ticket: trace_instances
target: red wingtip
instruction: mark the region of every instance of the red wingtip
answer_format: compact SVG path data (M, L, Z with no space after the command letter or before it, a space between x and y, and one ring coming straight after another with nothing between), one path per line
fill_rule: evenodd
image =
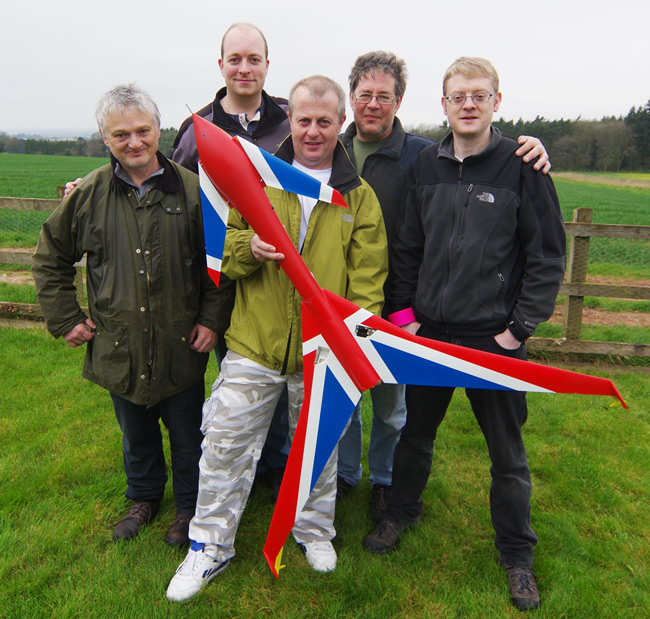
M344 199L338 190L334 189L332 195L332 204L348 208L348 206Z
M219 287L220 275L220 271L217 271L208 267L208 273L210 277L214 283L216 287Z
M265 549L263 553L271 572L276 579L279 579L279 574L275 566L275 559L277 558L272 557Z

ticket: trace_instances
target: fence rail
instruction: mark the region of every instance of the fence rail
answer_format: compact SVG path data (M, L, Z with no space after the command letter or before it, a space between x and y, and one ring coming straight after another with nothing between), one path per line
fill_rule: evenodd
M6 197L0 197L0 209L21 210L50 211L54 211L60 202L60 199L48 199L28 198Z
M576 355L602 355L650 358L650 344L590 341L580 339L584 301L585 297L633 299L638 300L650 300L650 286L587 283L586 279L590 238L599 237L644 240L650 240L650 226L640 226L591 223L592 208L579 208L574 211L573 221L565 224L570 243L566 280L558 291L565 296L562 336L558 338L533 337L528 340L527 347L534 352L568 353ZM0 301L0 325L14 324L18 321L42 321L42 313L39 304L15 303ZM0 208L53 211L61 200L53 200L0 197ZM31 263L32 248L0 248L0 263L26 265ZM78 268L75 283L80 306L84 304L83 271L86 259L74 265ZM58 195L62 195L63 188L58 187Z

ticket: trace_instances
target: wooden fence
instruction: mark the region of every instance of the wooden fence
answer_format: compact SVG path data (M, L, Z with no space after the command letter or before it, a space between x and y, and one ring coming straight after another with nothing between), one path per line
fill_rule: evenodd
M566 277L559 291L560 295L565 295L564 316L562 337L557 339L532 337L528 340L527 347L532 351L575 353L582 355L590 355L594 354L629 357L650 357L650 345L629 343L589 341L580 339L582 323L582 313L585 297L614 298L650 300L650 286L633 286L606 284L591 284L586 282L590 239L596 237L627 239L650 240L650 226L640 226L591 223L592 219L592 208L579 208L574 210L573 221L565 224L570 243Z
M546 338L534 337L529 339L527 345L532 352L546 352L582 355L604 355L620 357L650 357L650 345L629 343L580 340L584 297L618 298L650 300L650 286L639 286L591 284L586 281L590 239L596 237L650 240L650 226L613 225L591 223L593 209L579 208L574 211L573 221L565 224L570 243L566 278L560 289L560 294L565 296L563 329L561 338ZM13 303L0 301L0 325L21 326L43 320L39 304ZM53 211L61 200L50 200L0 197L0 208L8 209ZM20 249L0 248L0 263L15 264L30 264L32 249ZM83 306L83 261L77 265L77 278L75 282L80 302ZM63 188L59 187L58 191L61 196Z

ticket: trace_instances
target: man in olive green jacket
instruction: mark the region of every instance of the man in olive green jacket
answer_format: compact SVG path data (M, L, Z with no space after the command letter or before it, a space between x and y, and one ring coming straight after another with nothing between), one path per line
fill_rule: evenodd
M104 95L97 106L97 119L104 141L111 151L111 163L87 175L44 224L32 262L37 293L49 331L74 347L87 344L83 376L109 390L123 435L123 456L128 488L125 496L133 502L130 513L115 526L114 540L132 538L155 516L163 496L167 476L159 419L169 428L177 519L167 532L166 541L173 545L187 543L187 530L196 502L201 436L199 429L204 392L203 378L209 354L215 344L216 289L207 274L197 176L158 154L160 123L158 109L147 93L131 85L116 87ZM85 253L89 318L78 303L73 285L74 265Z
M230 214L222 269L237 285L235 305L226 339L228 350L211 395L204 407L202 456L196 513L190 525L191 549L168 586L167 598L178 602L194 596L217 574L223 570L234 555L234 537L252 485L255 469L276 403L285 385L288 389L290 428L295 431L304 393L302 359L300 296L278 263L285 257L261 239L234 210ZM340 86L328 78L316 76L301 81L292 88L288 104L292 135L281 146L276 155L341 192L349 209L268 188L267 192L275 210L302 257L320 285L378 315L383 303L383 285L387 271L387 242L381 209L372 188L359 177L337 137L345 117L345 96ZM335 569L337 556L333 547L337 452L335 448L293 528L294 539L302 546L310 566L321 573Z

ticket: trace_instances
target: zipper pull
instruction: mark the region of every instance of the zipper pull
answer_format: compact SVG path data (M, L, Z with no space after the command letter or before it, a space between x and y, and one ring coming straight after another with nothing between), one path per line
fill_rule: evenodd
M470 183L468 186L466 194L466 198L465 201L464 206L467 207L472 192L474 187L473 183Z

